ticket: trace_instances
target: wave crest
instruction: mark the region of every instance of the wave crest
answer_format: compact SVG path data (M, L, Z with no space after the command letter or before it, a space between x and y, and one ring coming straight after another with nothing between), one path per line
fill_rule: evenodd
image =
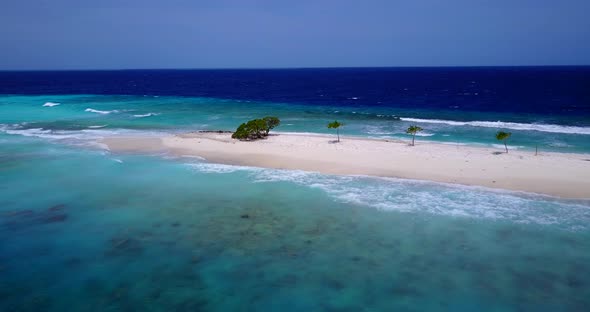
M547 132L554 133L579 134L590 135L590 127L566 126L551 124L535 124L495 121L458 121L434 119L429 119L409 118L401 117L400 120L409 122L420 123L441 124L445 124L455 126L471 126L475 127L498 128L518 130Z
M139 114L133 115L134 117L141 118L154 116L158 116L160 114L156 113L150 113L152 112L145 114Z
M85 111L88 112L96 113L101 114L106 114L117 113L120 111L116 110L106 111L98 110L90 108L86 108Z
M246 173L256 183L293 183L298 186L319 189L337 201L350 204L365 206L387 211L395 211L407 213L424 213L465 218L502 220L510 222L557 226L569 230L587 230L590 226L590 210L588 201L560 201L547 196L529 193L489 189L484 187L458 185L425 181L359 176L336 176L296 170L269 169L208 163L193 163L188 166L199 172L209 174L230 174L236 172Z

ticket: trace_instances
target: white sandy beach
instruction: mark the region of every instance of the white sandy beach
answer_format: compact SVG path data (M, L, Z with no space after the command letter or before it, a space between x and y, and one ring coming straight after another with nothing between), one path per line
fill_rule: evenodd
M590 198L590 154L542 153L535 157L534 152L513 150L506 154L500 149L416 141L416 146L409 146L407 142L343 137L339 143L334 142L335 137L319 135L275 134L264 140L245 142L231 139L230 134L206 133L189 133L175 136L144 138L107 138L102 141L112 152L168 152L175 155L200 156L211 162L259 167L313 171L330 174L363 175L416 179L538 193L567 198Z

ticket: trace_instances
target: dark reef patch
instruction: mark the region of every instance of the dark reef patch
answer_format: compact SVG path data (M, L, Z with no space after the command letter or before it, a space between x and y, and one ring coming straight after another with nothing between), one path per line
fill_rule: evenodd
M9 211L0 214L0 225L11 230L21 230L40 225L63 222L68 219L68 215L63 211L67 208L65 204L60 204L49 207L45 210L38 211L29 209Z
M116 237L109 240L109 246L105 254L108 256L136 256L142 253L143 249L141 243L137 240L133 238L127 237Z

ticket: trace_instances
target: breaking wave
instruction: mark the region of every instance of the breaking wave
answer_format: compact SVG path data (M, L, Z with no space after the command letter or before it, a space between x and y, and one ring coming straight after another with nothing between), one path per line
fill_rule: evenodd
M200 172L207 173L231 173L239 171L245 171L254 172L266 170L262 168L244 166L230 165L210 163L202 162L192 163L188 164L188 166Z
M415 134L416 136L425 137L429 137L434 135L434 133L429 133L419 132Z
M106 111L91 109L93 108L88 108L84 110L87 112L89 112L101 114L106 114L117 113L120 111L116 110Z
M88 129L74 130L66 130L46 129L38 127L29 128L22 124L16 124L12 125L0 124L0 133L4 133L12 135L18 135L26 137L34 137L43 139L54 142L83 146L104 147L99 142L100 140L108 137L119 136L148 137L161 136L164 132L152 131L148 131L125 129L101 129L108 125L100 126L89 126Z
M144 114L139 114L133 115L134 117L141 118L155 116L160 115L157 113L148 113Z
M337 201L350 204L365 206L387 211L395 211L409 213L425 213L458 217L463 217L544 225L554 225L567 230L585 230L589 228L590 220L590 201L570 201L558 200L547 196L521 192L497 190L483 187L458 185L425 181L359 176L336 176L304 171L269 169L208 163L186 164L198 172L210 174L218 173L227 174L244 171L255 183L266 183L281 182L294 183L299 186L320 189Z
M496 121L455 121L449 120L429 119L409 118L401 117L400 120L409 122L420 123L441 124L445 124L455 126L466 126L509 129L535 131L557 133L590 135L590 127L566 126L551 124L538 124L520 123Z

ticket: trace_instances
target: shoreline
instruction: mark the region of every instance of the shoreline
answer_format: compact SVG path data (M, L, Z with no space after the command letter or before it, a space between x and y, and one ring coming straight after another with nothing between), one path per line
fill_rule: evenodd
M507 155L498 149L491 148L417 141L415 146L409 146L406 141L383 139L341 137L341 142L337 143L334 136L275 133L263 140L245 142L232 139L229 133L194 132L158 137L112 137L101 140L113 153L169 153L176 156L196 156L204 158L209 162L216 163L277 169L312 171L328 174L345 175L359 175L408 179L467 185L534 193L570 199L590 199L590 154L543 152L537 156L527 150L511 150Z

